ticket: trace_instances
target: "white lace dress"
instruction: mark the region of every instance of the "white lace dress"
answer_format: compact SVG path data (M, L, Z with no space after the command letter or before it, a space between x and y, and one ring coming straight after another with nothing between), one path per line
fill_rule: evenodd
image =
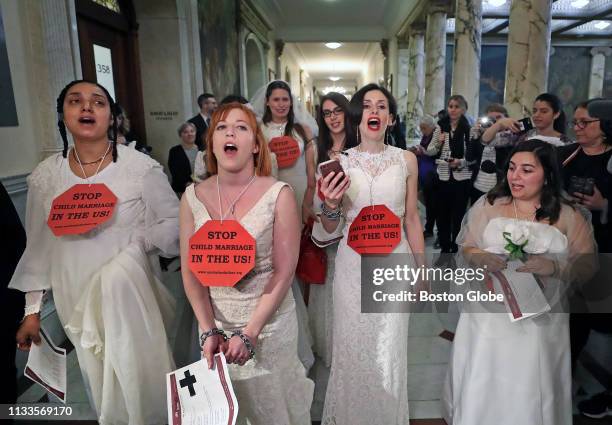
M345 194L343 204L346 221L343 225L343 238L339 243L335 266L333 289L333 356L322 421L322 425L370 425L374 424L395 425L407 425L409 420L407 388L407 343L409 316L405 314L361 314L361 256L346 244L349 226L363 207L370 205L370 182L375 174L372 191L374 204L384 204L403 220L405 209L407 169L403 150L388 145L381 154L363 153L354 148L348 150L349 155L340 159L343 168L351 177L351 185ZM402 239L393 253L410 253L410 248L403 231Z
M314 355L312 351L313 342L308 323L309 319L308 314L301 290L298 282L296 279L292 286L298 320L299 337L298 338L298 350L299 356L305 368L309 371L314 363ZM294 165L290 167L278 169L278 180L289 184L292 188L295 195L299 213L301 214L301 208L304 195L307 185L307 177L305 161L305 144L301 137L294 131L292 136L298 143L300 151L300 156ZM276 124L271 122L267 124L261 124L261 129L267 142L276 137L284 136L285 124Z
M315 384L306 377L305 371L297 355L297 323L293 294L289 291L278 309L261 331L256 346L256 357L242 366L228 365L231 379L239 404L238 424L265 425L310 425L310 408ZM227 332L244 328L251 316L273 272L273 240L274 214L277 197L285 183L277 182L265 193L251 210L239 221L257 242L255 268L234 287L210 287L210 296L217 326ZM185 195L193 213L196 231L211 218L205 207L197 198L192 185L186 189Z
M152 271L159 266L157 255L161 252L178 256L178 201L160 165L149 157L129 147L118 145L118 162L110 164L95 177L93 183L104 183L119 199L112 219L85 234L54 237L46 223L53 199L75 184L87 183L71 171L67 160L59 154L53 155L37 166L28 179L29 188L26 224L28 243L10 284L12 288L26 292L51 289L60 321L75 349L92 407L96 410L100 424L161 425L167 422L165 374L173 370L174 365L167 342L167 326L172 323L174 300Z
M514 425L518 424L541 425L572 425L572 411L569 327L569 315L565 313L549 313L512 323L506 313L462 312L458 323L442 401L448 425ZM563 206L559 225L569 229L567 236L556 227L544 223L520 221L529 228L530 238L525 252L552 255L558 260L565 258L561 263L574 264L570 259L572 251L585 253L592 252L592 239L588 223L568 206ZM501 235L507 224L517 222L514 218L500 216L500 200L492 207L482 197L472 208L462 227L457 243L463 246L475 246L490 252L503 253L506 242ZM558 278L541 278L548 299L554 298L550 295L562 287ZM481 311L482 307L470 304L471 311Z

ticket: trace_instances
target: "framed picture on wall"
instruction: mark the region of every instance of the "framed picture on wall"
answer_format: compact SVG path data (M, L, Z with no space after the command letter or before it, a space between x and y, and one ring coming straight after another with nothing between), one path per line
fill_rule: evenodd
M268 78L269 82L270 82L276 79L276 75L275 71L270 68L268 70Z

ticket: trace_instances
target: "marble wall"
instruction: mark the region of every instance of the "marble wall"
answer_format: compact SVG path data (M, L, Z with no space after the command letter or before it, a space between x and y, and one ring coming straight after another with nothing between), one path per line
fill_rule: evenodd
M233 1L198 0L198 9L202 70L204 82L204 90L214 93L218 100L229 94L240 93L240 79L238 63L239 57L239 47L237 21L237 3Z
M612 57L606 57L605 70L604 79L603 92L603 97L608 98L612 98Z
M566 121L570 122L572 118L574 109L577 104L588 99L589 83L589 79L591 71L591 56L589 47L554 47L554 51L550 58L549 66L548 85L548 92L558 95L563 105L563 109L566 115ZM567 132L570 137L573 137L573 129L568 128Z
M548 78L548 91L558 95L565 106L564 111L571 116L573 109L577 103L588 98L588 92L591 56L589 47L567 47L555 47L550 59L550 64ZM478 113L481 116L489 103L503 103L504 79L507 51L507 46L486 45L482 47L480 90L480 105ZM451 88L453 57L453 49L451 45L447 45L446 56L446 78L445 97L449 98ZM606 60L606 75L604 85L604 97L612 97L612 60ZM470 113L475 114L471 109Z
M504 86L505 78L506 54L507 50L506 46L496 46L486 45L482 47L481 57L480 78L479 111L474 111L470 105L469 114L473 116L482 116L487 106L492 103L503 103ZM453 47L447 44L447 65L445 95L447 99L451 94L451 87L453 60Z

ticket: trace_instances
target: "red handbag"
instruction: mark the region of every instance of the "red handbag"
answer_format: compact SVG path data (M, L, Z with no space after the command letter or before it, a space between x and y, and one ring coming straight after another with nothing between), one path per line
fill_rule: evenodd
M327 256L324 248L321 248L314 244L311 237L313 222L311 218L308 223L304 225L301 236L300 247L300 252L296 272L296 276L303 282L307 284L324 284L327 270Z

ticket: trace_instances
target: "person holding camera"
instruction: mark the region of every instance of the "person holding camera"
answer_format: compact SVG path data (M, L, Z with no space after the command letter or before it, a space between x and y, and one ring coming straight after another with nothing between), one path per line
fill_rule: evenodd
M489 143L501 132L509 132L514 134L514 138L513 143L520 141L537 138L554 146L564 146L572 141L565 135L566 127L566 118L562 108L562 104L560 100L556 95L549 93L543 93L535 98L531 117L527 117L520 120L516 120L512 118L504 118L497 121L482 134L482 143Z
M492 103L486 108L484 117L480 118L470 131L470 141L467 147L466 157L472 166L473 176L472 175L473 184L470 193L470 204L472 205L483 195L493 188L497 183L499 174L501 173L508 155L513 146L512 133L507 131L498 132L494 139L486 144L482 142L482 136L485 131L499 121L503 119L508 119L508 114L506 108L502 105L498 103Z

